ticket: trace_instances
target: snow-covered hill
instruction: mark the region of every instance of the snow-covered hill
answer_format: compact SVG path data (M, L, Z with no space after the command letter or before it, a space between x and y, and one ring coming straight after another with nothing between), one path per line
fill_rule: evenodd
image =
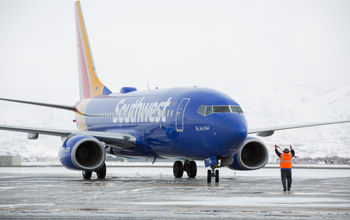
M0 124L17 125L46 128L58 128L63 129L76 130L75 124L72 122L74 118L74 113L69 111L21 104L6 102L1 101L0 104ZM58 150L61 145L61 141L59 137L40 135L38 140L30 140L26 139L27 133L16 132L0 131L0 155L21 155L23 161L58 161L57 156ZM70 104L74 105L74 101L70 99L59 97L54 97L50 100L36 100L45 102L63 104ZM30 100L34 100L33 98L25 98Z
M241 105L245 113L250 128L268 127L272 126L285 125L313 122L318 122L347 119L350 119L350 85L337 88L307 88L291 86L286 85L277 87L267 87L257 85L246 87L242 86L238 87L224 89L224 91L236 99ZM260 138L266 143L269 148L271 162L275 159L273 144L278 144L284 147L292 144L300 157L317 157L336 156L345 157L350 155L350 125L332 125L318 128L309 128L285 131L278 131L273 136L265 138ZM72 112L13 103L4 102L0 102L0 124L21 125L39 127L68 129L75 130L76 128L73 122L74 116ZM38 140L27 140L24 133L0 131L0 155L21 155L24 160L29 161L57 161L57 151L62 142L59 137L40 136ZM50 100L37 100L67 104L73 104L74 100L58 97Z
M337 88L307 88L284 85L278 88L261 88L261 93L256 94L243 93L248 95L239 101L244 109L250 128L268 127L273 126L298 124L312 122L320 122L350 119L350 85ZM297 153L300 157L309 157L313 158L330 156L349 157L350 153L350 124L332 125L320 127L300 129L276 132L273 136L266 138L261 138L270 148L270 161L276 158L273 149L274 144L278 144L288 148L289 144L294 146Z

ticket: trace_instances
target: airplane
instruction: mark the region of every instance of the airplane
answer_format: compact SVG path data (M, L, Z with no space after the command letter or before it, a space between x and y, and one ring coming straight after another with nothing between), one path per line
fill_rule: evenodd
M344 123L349 123L349 120L281 126L257 129L248 129L247 121L240 105L228 95L213 89L194 87L173 88L139 91L133 87L122 87L118 93L112 93L110 89L99 80L96 73L80 3L76 0L75 9L80 96L80 100L74 105L61 105L48 103L2 98L0 100L56 108L75 112L75 120L78 130L74 131L61 129L49 129L18 126L0 125L0 130L27 132L29 139L37 139L39 134L57 136L62 138L62 146L59 151L59 160L65 168L82 171L83 179L91 179L92 173L96 173L98 179L104 179L106 175L106 167L105 162L106 154L116 155L128 158L153 158L153 163L160 158L179 158L173 165L173 176L180 179L185 171L189 178L195 178L197 174L197 165L195 160L204 161L207 171L207 182L211 183L213 177L219 183L219 167L227 167L234 170L256 170L264 167L268 161L268 149L262 140L248 135L254 135L265 137L273 135L274 131Z

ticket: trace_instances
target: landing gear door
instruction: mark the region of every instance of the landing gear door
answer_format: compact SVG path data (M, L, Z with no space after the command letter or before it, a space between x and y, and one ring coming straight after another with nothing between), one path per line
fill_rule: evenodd
M183 98L180 103L177 109L175 123L177 133L178 132L183 132L184 130L184 116L186 108L190 100L190 98Z

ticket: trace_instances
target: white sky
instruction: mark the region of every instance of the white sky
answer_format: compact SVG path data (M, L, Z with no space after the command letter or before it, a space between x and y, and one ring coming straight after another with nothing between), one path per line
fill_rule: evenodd
M350 0L319 0L263 1L246 0L242 1L224 0L143 0L103 1L83 0L81 2L96 67L100 79L113 91L118 91L123 86L134 86L140 89L147 89L147 81L153 87L157 86L161 88L194 85L218 89L227 93L242 104L252 126L313 122L349 118L350 98ZM74 11L74 0L0 0L0 97L4 97L73 104L79 99ZM73 114L68 112L24 105L0 102L0 117L1 123L39 127L68 128L75 128L72 122ZM319 128L321 132L301 130L281 132L273 136L270 142L275 143L285 139L291 143L309 143L307 151L315 140L314 149L321 143L332 150L346 156L349 148L343 143L349 143L347 136L350 125ZM19 152L26 151L31 152L36 149L26 142L22 143L24 134L16 141L17 134L3 132L1 141L10 139L4 146L18 145ZM304 93L305 89L321 89L325 91L339 87L344 88L319 99ZM59 139L53 137L51 144L47 144L44 137L42 146L59 146ZM336 100L339 96L339 102L330 103L326 100ZM270 92L277 93L273 98ZM336 140L341 144L335 145ZM332 114L335 108L336 115Z
M233 98L237 96L235 88L248 87L254 93L261 95L260 91L254 90L259 84L267 87L294 86L312 87L316 86L342 86L350 84L350 1L325 1L319 0L267 1L197 0L193 1L183 0L178 1L156 0L101 1L83 0L81 2L96 67L100 78L112 91L118 91L123 86L134 86L140 89L146 89L148 81L152 87L200 86L214 88L230 93ZM0 0L0 96L47 101L57 96L67 96L67 104L73 104L79 97L74 16L74 6L72 0L38 0L34 1L22 0Z

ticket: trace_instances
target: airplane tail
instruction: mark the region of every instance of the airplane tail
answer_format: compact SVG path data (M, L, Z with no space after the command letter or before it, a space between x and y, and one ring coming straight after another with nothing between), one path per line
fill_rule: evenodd
M78 0L75 4L76 29L77 33L77 38L78 60L79 75L80 91L80 99L84 99L101 95L106 95L111 94L111 91L98 79L95 68L88 40L87 33L81 9L80 3Z

